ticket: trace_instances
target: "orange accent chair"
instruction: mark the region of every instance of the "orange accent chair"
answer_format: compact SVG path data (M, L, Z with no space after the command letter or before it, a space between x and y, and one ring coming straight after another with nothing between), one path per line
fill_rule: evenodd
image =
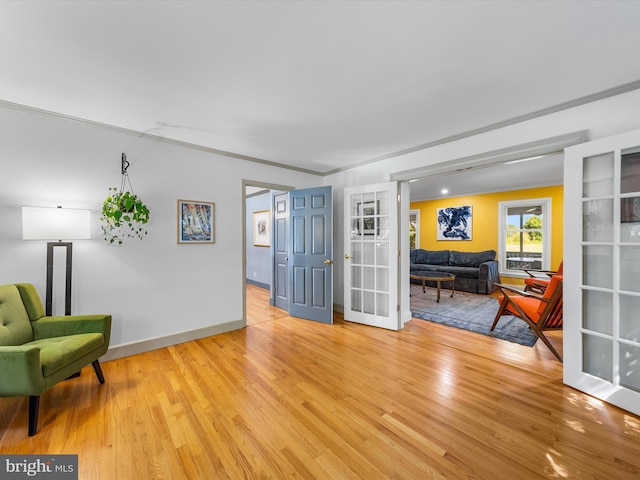
M563 359L544 334L544 330L561 329L563 324L563 275L556 274L552 276L543 296L533 293L521 291L504 285L496 284L500 289L502 294L498 299L500 306L490 330L493 331L502 315L512 315L520 318L526 322L530 328L545 344L561 363Z
M524 269L524 272L530 276L524 280L525 285L524 290L526 292L535 292L543 294L548 286L552 276L558 274L563 275L563 262L561 262L557 271L537 270L530 270ZM538 275L544 275L542 277Z

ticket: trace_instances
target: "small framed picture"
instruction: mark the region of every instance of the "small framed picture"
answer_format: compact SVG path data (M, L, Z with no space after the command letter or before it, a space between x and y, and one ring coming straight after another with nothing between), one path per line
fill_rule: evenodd
M358 234L364 233L367 236L379 234L379 224L376 228L376 215L379 214L380 208L380 204L379 200L375 202L372 199L371 201L361 202L357 204L357 212L358 216L362 216L362 232L358 227Z
M204 202L189 200L183 200L179 199L177 202L177 243L192 244L215 243L215 203L211 202Z
M264 210L253 212L253 246L261 246L270 247L270 210Z

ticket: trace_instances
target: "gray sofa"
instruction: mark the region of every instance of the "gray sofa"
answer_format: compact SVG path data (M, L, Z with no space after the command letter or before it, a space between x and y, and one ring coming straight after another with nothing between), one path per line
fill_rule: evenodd
M455 282L455 290L483 294L491 294L496 288L494 284L500 282L498 264L495 250L489 250L481 252L464 252L452 250L435 250L411 249L410 254L410 274L420 275L425 272L448 272L456 275ZM420 281L411 279L412 283L421 283Z

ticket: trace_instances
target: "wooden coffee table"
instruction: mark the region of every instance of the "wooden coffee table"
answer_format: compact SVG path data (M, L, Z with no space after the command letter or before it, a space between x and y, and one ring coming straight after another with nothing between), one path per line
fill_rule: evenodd
M411 273L410 278L422 281L423 293L427 290L425 289L427 281L431 281L436 282L437 294L437 302L439 302L440 298L441 283L444 281L451 281L451 293L450 297L454 297L455 281L455 275L451 273L443 272L429 272L425 271L418 274Z

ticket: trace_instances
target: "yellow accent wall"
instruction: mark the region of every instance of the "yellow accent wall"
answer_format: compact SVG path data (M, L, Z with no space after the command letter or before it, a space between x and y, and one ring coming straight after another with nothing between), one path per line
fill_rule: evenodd
M431 250L483 251L492 249L498 251L498 226L499 202L551 197L551 233L552 237L551 254L551 269L556 269L562 259L563 251L563 185L555 186L449 198L429 200L420 202L412 202L410 209L420 209L420 248ZM436 218L438 208L458 207L467 205L472 206L472 240L467 241L453 240L436 240L437 223ZM523 278L501 277L501 282L506 284L523 285Z

